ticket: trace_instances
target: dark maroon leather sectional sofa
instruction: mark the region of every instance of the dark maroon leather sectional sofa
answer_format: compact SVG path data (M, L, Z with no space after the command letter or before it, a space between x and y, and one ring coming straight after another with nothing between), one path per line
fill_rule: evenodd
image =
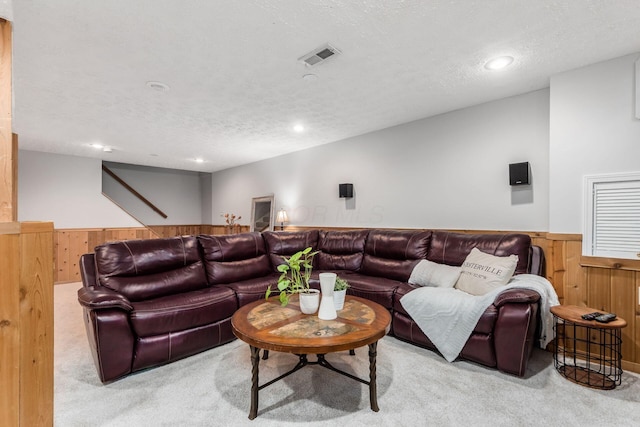
M314 278L322 271L336 272L351 283L348 293L375 301L388 309L392 315L391 336L434 350L433 345L404 310L399 300L414 287L407 283L413 268L421 259L452 265L460 265L473 247L498 256L517 254L519 258L516 273L543 274L544 260L541 248L532 245L530 236L522 234L462 234L442 231L406 230L374 230L351 231L308 231L249 233L217 236L207 235L115 242L96 247L94 253L82 255L80 262L83 286L78 292L78 299L83 308L87 335L100 380L106 383L140 370L173 361L234 340L230 319L239 307L263 297L268 285L275 284L279 275L276 270L284 257L310 246L319 251L315 258ZM539 295L530 289L512 289L501 293L483 315L461 353L462 358L518 376L524 375L529 357L535 343Z

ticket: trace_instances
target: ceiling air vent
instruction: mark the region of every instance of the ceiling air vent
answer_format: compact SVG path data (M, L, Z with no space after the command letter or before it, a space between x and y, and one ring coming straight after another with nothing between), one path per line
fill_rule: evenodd
M322 63L330 58L335 56L341 53L338 49L328 44L328 43L304 55L297 60L305 63L306 66L310 67L315 66Z

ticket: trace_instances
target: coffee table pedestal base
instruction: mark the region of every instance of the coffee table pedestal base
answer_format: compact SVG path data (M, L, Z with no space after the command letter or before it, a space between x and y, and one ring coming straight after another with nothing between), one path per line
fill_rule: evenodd
M259 391L299 370L303 367L309 365L318 365L326 368L360 382L369 386L370 406L373 411L378 412L379 408L377 402L376 369L377 342L368 344L369 350L369 381L365 380L336 368L327 361L324 354L317 354L317 361L309 361L306 354L300 354L298 363L289 371L266 383L259 385L259 372L260 348L256 347L250 345L252 368L251 405L248 419L252 420L256 418L258 410L258 397ZM263 350L263 360L268 359L269 350ZM351 355L355 354L354 350L350 350Z

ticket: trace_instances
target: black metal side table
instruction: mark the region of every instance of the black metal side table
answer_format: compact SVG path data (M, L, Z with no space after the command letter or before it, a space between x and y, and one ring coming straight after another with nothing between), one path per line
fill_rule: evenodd
M601 323L594 320L589 321L580 318L584 314L600 311L589 307L567 306L560 305L550 308L554 318L554 329L556 334L554 358L554 365L557 371L568 380L588 387L607 390L613 389L621 383L622 370L621 365L622 358L621 349L622 339L620 330L628 325L625 320L619 317L608 323Z

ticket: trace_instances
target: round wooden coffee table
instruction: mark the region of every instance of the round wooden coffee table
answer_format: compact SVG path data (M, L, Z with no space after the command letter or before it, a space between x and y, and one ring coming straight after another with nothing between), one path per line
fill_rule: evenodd
M307 365L319 365L363 383L369 386L370 402L372 411L378 411L376 383L376 367L377 341L388 332L391 319L389 311L377 303L359 297L347 296L343 310L338 311L338 317L333 320L321 320L315 315L306 315L300 312L298 300L295 295L286 307L282 307L276 296L266 300L259 300L241 307L232 317L232 327L235 335L250 346L252 367L251 407L248 419L253 419L257 416L259 391ZM324 357L327 353L349 350L353 354L353 349L367 345L369 348L369 382L333 367ZM260 349L264 350L262 359L267 359L269 350L299 355L299 363L289 371L266 383L259 385L258 377L260 354ZM307 360L308 353L317 355L317 361Z

